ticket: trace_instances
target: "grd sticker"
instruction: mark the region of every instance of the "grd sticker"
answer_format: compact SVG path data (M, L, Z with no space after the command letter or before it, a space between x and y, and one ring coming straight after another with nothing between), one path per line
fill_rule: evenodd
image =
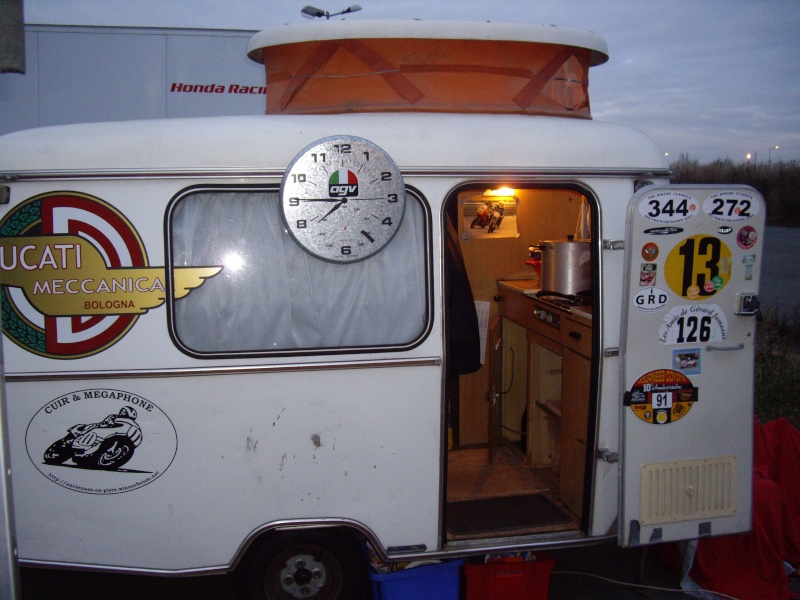
M691 195L676 191L655 191L641 200L638 205L640 214L647 219L656 223L669 225L686 221L693 217L698 210L698 203ZM654 231L649 229L646 233Z
M691 380L684 374L670 369L662 369L652 371L640 377L633 385L630 391L625 393L624 405L629 406L637 418L649 424L662 425L677 421L684 417L698 400L698 389L692 386Z
M635 294L632 301L635 308L648 312L657 311L662 309L670 302L670 296L668 292L661 288L653 286L644 288Z
M665 262L665 279L672 291L684 298L691 300L704 300L709 298L726 285L731 276L732 253L726 244L717 237L701 234L686 238L669 252Z
M1 294L3 330L8 338L27 351L50 358L71 359L93 355L115 344L132 328L139 316L164 303L166 297L165 268L150 266L144 244L132 224L113 206L95 197L75 192L54 192L31 198L16 207L0 221L0 270L3 287ZM221 266L197 268L178 268L174 270L174 296L179 299L222 270Z
M140 488L153 482L169 468L177 452L177 434L172 422L162 410L151 401L133 393L110 389L86 389L65 394L48 402L34 415L26 430L26 446L29 457L36 468L49 480L61 486L78 492L102 495L123 493Z

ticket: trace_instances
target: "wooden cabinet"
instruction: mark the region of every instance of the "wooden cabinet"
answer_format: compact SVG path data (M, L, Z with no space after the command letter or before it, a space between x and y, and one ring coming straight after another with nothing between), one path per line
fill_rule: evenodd
M562 355L562 396L560 454L560 496L564 503L576 514L581 515L586 461L590 382L591 378L591 360L571 350L565 348Z
M528 350L528 366L527 370L528 390L528 432L527 457L529 465L534 468L552 468L555 472L559 472L561 447L560 441L562 384L562 348L559 343L533 330L527 330Z
M528 365L527 371L528 439L527 455L530 466L536 468L550 468L558 474L560 499L577 515L582 515L590 410L592 331L590 315L575 310L571 313L553 308L523 293L500 286L499 314L527 329Z
M592 344L591 327L570 319L562 319L561 324L561 343L563 347L571 350L576 353L591 359L591 348Z

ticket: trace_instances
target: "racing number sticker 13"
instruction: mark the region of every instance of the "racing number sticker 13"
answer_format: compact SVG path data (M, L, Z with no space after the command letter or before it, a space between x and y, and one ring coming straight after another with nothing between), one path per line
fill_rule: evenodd
M732 259L732 253L725 243L716 237L700 234L686 238L670 251L665 261L665 278L671 290L682 297L691 300L702 300L710 297L723 288L730 278Z

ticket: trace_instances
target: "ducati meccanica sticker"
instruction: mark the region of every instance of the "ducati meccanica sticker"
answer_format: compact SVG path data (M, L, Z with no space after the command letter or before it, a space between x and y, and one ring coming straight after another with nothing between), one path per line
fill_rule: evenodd
M166 297L165 268L150 266L144 244L132 224L122 213L101 199L77 192L51 192L28 199L11 210L0 222L0 272L3 331L14 343L28 351L48 358L69 359L89 356L109 347L121 339L133 326L139 316L164 303ZM177 268L173 271L174 297L179 299L222 270L221 266L198 268Z
M660 369L651 371L637 379L630 391L625 393L624 405L629 406L636 417L649 424L662 425L674 422L684 417L698 400L698 389L692 385L691 381L685 374L671 369Z
M672 248L667 256L664 267L664 277L671 290L683 298L691 300L704 300L709 298L725 286L731 277L732 254L727 245L718 237L702 234L698 234L686 238Z

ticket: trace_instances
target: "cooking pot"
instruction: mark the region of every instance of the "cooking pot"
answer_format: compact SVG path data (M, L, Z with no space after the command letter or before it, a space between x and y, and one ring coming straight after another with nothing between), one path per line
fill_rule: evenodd
M537 247L541 253L541 269L540 278L542 291L548 291L568 295L577 295L591 290L591 252L589 240L575 240L571 235L567 239L540 241Z

